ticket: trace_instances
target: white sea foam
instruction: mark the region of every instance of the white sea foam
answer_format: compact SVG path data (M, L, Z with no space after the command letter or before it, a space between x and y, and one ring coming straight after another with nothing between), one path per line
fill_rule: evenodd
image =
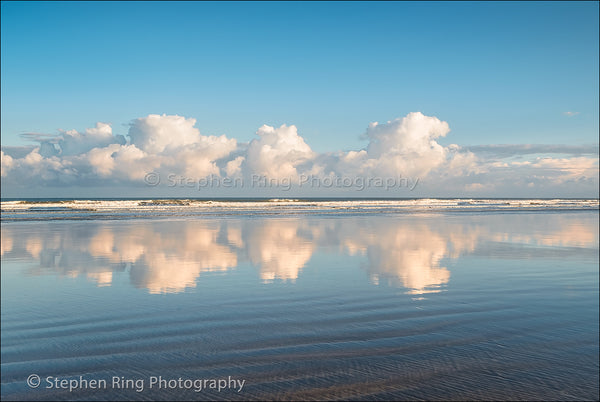
M325 213L329 214L350 213L399 213L449 211L511 211L524 210L528 211L581 210L599 209L599 199L429 199L357 200L322 200L280 199L258 200L202 200L184 199L138 200L68 200L46 201L4 201L0 203L3 221L16 220L61 219L106 219L124 217L183 216L210 214L274 214Z

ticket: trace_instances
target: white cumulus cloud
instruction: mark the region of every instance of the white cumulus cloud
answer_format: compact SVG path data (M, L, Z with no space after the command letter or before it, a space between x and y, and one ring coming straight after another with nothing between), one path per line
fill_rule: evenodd
M111 144L125 144L125 139L122 135L114 136L110 125L102 122L98 122L95 128L88 128L82 134L75 130L71 130L64 132L58 142L58 152L61 156L78 155L99 147L105 147Z
M394 175L401 174L409 176L426 174L432 169L440 165L445 161L446 151L436 140L440 137L444 137L450 130L449 125L435 117L426 116L419 112L414 112L401 119L396 119L383 124L371 123L367 130L367 135L370 141L365 154L366 162L376 172L383 175Z
M144 177L150 172L157 172L163 178L171 174L197 180L211 175L222 178L247 178L257 176L299 184L301 174L322 178L342 177L351 178L411 178L413 183L419 182L414 193L390 194L394 196L468 196L567 195L598 194L598 145L582 146L519 144L461 146L453 144L445 146L438 142L450 132L448 122L415 111L403 117L383 123L374 122L368 125L365 134L368 144L364 149L323 153L314 152L304 139L295 125L261 126L256 132L257 137L248 143L241 143L224 135L202 135L194 119L176 115L153 114L133 120L126 135L115 134L108 123L100 123L81 132L75 130L61 131L58 135L32 134L25 137L38 143L32 147L2 147L1 159L2 187L14 189L39 186L52 187L71 186L112 185L144 187ZM260 190L249 187L248 196L264 195ZM309 188L307 195L320 196L322 190ZM159 184L164 188L166 179Z
M260 138L250 142L247 153L247 164L251 171L256 174L278 179L283 178L293 178L298 176L297 166L315 157L314 153L301 136L298 135L297 128L293 125L289 126L283 125L278 128L275 128L264 124L256 133Z

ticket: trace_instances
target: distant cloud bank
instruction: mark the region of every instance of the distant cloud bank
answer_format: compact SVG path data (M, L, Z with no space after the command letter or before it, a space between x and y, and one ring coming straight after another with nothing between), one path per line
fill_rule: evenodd
M33 147L2 147L1 162L2 187L15 195L22 189L40 187L45 188L107 186L157 191L155 187L149 189L144 179L150 171L162 176L173 175L196 179L208 177L247 179L258 176L276 180L289 179L293 184L300 177L328 178L343 177L411 178L420 180L418 188L392 194L374 194L400 197L421 196L538 196L579 196L598 197L598 144L587 146L520 144L461 146L454 144L444 146L438 141L451 131L447 122L414 111L404 117L383 123L369 123L365 133L368 144L364 149L323 153L314 152L294 125L275 127L264 125L256 131L257 137L248 143L239 143L234 137L202 135L194 119L175 115L149 115L132 121L126 136L114 134L111 125L101 122L83 132L65 131L53 136L36 133L26 135L26 139L36 142ZM305 189L307 196L332 195L322 193L323 189ZM262 196L258 189L246 189L249 196ZM351 194L355 196L369 196L373 194ZM568 117L577 112L567 112Z

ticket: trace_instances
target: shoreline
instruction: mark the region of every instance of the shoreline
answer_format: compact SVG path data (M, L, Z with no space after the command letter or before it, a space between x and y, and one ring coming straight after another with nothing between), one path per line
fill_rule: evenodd
M29 201L25 200L0 202L1 222L22 221L70 220L100 220L174 218L245 216L271 216L354 215L456 213L554 212L589 211L599 211L599 199L455 199L425 199L413 199L313 200L287 199L249 200L212 200L172 199L66 200Z

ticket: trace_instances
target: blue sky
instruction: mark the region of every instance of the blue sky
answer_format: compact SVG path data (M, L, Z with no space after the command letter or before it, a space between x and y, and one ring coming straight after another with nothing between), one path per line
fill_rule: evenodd
M450 133L437 141L442 145L531 144L589 145L598 143L599 35L598 2L367 2L266 2L262 3L162 2L1 2L1 134L3 148L32 144L21 137L23 133L59 134L61 129L83 131L99 122L111 123L113 135L128 135L130 121L153 114L193 117L202 135L225 135L243 144L255 139L258 128L265 124L275 127L293 124L312 150L319 153L358 150L369 146L365 133L370 122L386 122L417 111L449 123Z

